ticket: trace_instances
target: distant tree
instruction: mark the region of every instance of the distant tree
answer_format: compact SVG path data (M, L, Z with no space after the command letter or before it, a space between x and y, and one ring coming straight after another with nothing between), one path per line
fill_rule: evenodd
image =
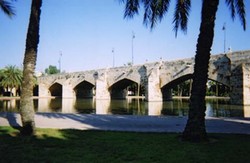
M4 13L5 14L10 17L14 16L15 14L13 7L11 3L5 0L0 0L0 7L1 9Z
M5 0L0 0L0 10L2 10L4 14L5 14L11 18L11 17L15 15L15 13L13 7L11 3ZM3 75L2 74L2 70L0 70L0 71L0 75ZM3 76L0 76L0 81L1 79L1 77ZM2 86L1 89L3 89Z
M3 73L4 69L0 69L0 81L1 81L3 77Z
M127 67L133 66L132 62L128 62L127 64L124 64L124 66L129 66Z
M0 83L0 94L1 97L4 93L4 89L1 85ZM1 81L3 78L3 69L0 69L0 81L1 83Z
M51 65L49 65L49 67L45 69L45 73L48 74L56 74L60 73L60 70L56 68L58 67Z
M12 92L13 88L16 88L16 91L19 87L20 88L22 81L22 71L18 68L14 66L6 66L5 68L0 71L0 77L1 81L0 82L0 86L1 86L7 90L7 91ZM10 95L12 95L11 93Z

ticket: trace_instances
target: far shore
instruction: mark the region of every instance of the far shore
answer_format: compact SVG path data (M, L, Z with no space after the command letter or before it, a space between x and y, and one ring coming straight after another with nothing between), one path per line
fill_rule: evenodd
M9 100L20 99L20 96L11 97L5 96L0 96L0 100ZM229 101L230 97L225 97L209 96L204 97L207 99L228 99ZM128 96L125 98L130 99L145 99L145 96ZM36 96L31 97L34 99L41 99L48 98L53 99L57 98L54 96L42 97ZM173 96L173 99L188 99L191 97L187 96Z
M15 96L11 97L5 96L0 96L0 100L9 100L20 99L20 96ZM34 96L31 98L36 99L40 99L49 98L53 99L57 97L52 96L44 97Z

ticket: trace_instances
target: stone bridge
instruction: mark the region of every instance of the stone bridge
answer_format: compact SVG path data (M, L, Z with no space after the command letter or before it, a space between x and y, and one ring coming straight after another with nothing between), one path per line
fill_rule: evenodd
M167 99L171 99L172 95L171 88L176 85L184 81L192 78L194 66L194 58L188 58L190 59L185 59L173 61L162 61L151 63L146 63L142 65L127 66L103 69L69 73L63 73L54 75L42 76L38 78L38 83L39 97L57 96L65 98L75 98L79 97L84 98L109 99L116 98L124 98L128 95L143 95L147 101L161 101ZM208 78L211 80L224 84L230 88L230 97L232 104L237 104L246 105L250 104L250 50L248 51L239 51L226 54L212 55L210 59Z

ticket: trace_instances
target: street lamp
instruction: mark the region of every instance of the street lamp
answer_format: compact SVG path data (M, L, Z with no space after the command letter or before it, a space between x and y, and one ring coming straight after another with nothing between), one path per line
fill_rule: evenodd
M132 66L134 63L134 53L133 55L134 51L133 53L134 48L133 50L134 46L134 44L133 46L135 35L133 31L132 32Z
M224 53L226 53L226 24L225 22L222 29L224 32Z
M58 63L59 63L59 70L61 74L61 64L62 52L60 51Z
M112 48L113 61L113 68L115 65L115 59L114 48Z

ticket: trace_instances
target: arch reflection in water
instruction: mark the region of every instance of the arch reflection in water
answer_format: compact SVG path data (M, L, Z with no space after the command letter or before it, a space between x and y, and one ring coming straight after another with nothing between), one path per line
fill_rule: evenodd
M53 99L49 98L38 98L38 103L37 112L55 112L70 113L99 114L138 115L150 115L187 116L189 107L188 99L176 99L172 101L156 102L146 102L143 100L136 99L120 100L104 100L82 99L77 99L57 98ZM244 105L246 106L238 105L229 105L229 100L208 99L206 102L206 117L241 117L250 118L250 105ZM1 111L18 111L20 100L5 100L1 102Z
M0 111L9 112L18 112L19 110L20 105L20 101L18 100L12 99L10 100L0 100Z
M167 101L163 103L162 115L175 116L186 116L188 115L188 111L189 107L188 104L188 100L186 99L176 99L172 101Z
M206 108L205 117L212 117L213 115L213 109L210 103L206 103Z
M86 99L78 98L80 99L76 99L76 101L74 105L73 106L75 110L77 113L90 114L94 114L95 112L95 100L91 99Z

